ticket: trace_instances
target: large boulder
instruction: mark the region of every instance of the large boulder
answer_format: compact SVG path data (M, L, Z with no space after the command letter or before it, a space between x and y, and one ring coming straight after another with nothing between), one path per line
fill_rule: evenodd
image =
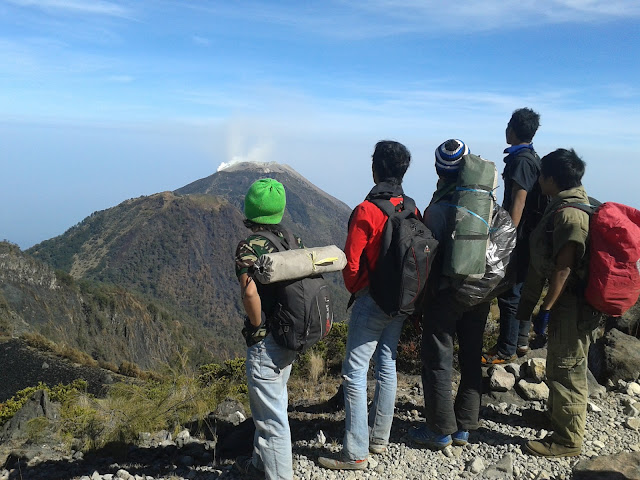
M34 392L20 410L7 422L0 428L0 466L12 465L25 462L37 456L47 456L54 459L56 455L55 425L59 418L59 405L51 402L45 389ZM38 418L43 420L39 425L30 423L33 420Z
M632 336L626 334L616 329L612 329L604 336L603 351L603 377L599 378L600 384L609 379L616 384L618 380L631 381L637 380L640 375L640 340Z
M0 432L0 442L4 442L10 439L25 437L27 433L27 425L29 421L38 417L44 417L51 421L57 420L59 413L59 408L50 402L48 393L44 390L38 390L32 394L28 401L23 406L9 421L5 423Z
M612 317L608 318L606 324L608 330L614 328L628 335L640 338L640 299L633 307L620 317Z
M640 453L636 452L630 453L622 453L615 455L603 456L599 456L579 461L574 468L572 476L573 480L640 480Z

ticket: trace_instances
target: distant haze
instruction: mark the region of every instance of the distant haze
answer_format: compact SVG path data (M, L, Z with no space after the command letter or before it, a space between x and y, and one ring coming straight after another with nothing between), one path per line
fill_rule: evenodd
M0 236L24 248L60 234L93 212L109 208L129 198L174 190L240 161L274 161L289 165L324 191L354 207L372 187L370 160L374 144L384 138L402 142L412 151L413 159L404 187L423 209L435 188L434 148L448 138L460 138L502 170L505 126L513 110L527 105L540 113L542 124L533 144L541 155L560 147L573 147L588 163L584 182L590 195L639 207L637 156L640 151L640 3L636 0L546 0L519 2L462 0L458 2L375 0L364 2L325 1L321 3L268 1L207 2L103 0L45 1L0 0Z

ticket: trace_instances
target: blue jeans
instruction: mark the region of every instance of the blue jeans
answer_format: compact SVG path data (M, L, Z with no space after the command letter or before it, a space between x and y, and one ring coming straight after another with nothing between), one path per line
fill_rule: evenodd
M254 466L264 471L267 479L291 480L293 476L291 438L287 410L288 404L287 383L291 370L291 365L296 357L296 352L284 348L275 343L272 336L268 335L264 340L247 349L246 370L251 411L256 428L254 440L253 460Z
M498 351L502 355L510 357L516 354L517 347L522 346L528 346L529 342L529 333L531 325L531 320L519 321L516 317L518 306L520 300L523 283L518 283L498 297L498 304L500 312L500 331L497 343Z
M354 303L349 326L345 358L342 369L345 403L345 434L343 444L343 457L352 460L361 460L368 457L369 449L369 442L384 445L388 444L394 411L397 383L396 368L397 346L406 316L390 317L381 310L368 293L358 298ZM373 400L367 417L367 375L370 361L373 356L375 364L374 377L376 382Z

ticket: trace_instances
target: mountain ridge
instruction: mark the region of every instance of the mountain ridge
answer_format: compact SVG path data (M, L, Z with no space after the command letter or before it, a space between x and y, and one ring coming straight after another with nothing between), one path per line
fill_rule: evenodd
M187 325L200 325L204 344L222 346L215 349L217 354L234 356L242 353L244 346L240 333L244 311L240 301L233 260L237 243L248 234L242 213L245 193L252 182L268 174L282 182L287 192L287 205L281 225L301 236L306 246L331 245L344 246L350 207L322 191L290 167L277 164L258 165L244 162L178 189L130 199L108 209L95 212L57 237L41 242L25 252L31 256L69 274L76 281L88 281L106 285L117 285L175 314L176 318L183 316ZM336 321L345 320L348 297L340 272L327 275L336 303Z

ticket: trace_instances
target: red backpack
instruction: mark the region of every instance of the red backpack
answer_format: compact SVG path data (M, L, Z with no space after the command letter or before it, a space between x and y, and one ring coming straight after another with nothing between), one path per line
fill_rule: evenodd
M590 214L589 247L589 273L585 293L586 300L596 310L611 316L620 316L633 306L640 296L640 210L614 202L607 202L598 206L575 204L566 204L559 208L577 208Z

